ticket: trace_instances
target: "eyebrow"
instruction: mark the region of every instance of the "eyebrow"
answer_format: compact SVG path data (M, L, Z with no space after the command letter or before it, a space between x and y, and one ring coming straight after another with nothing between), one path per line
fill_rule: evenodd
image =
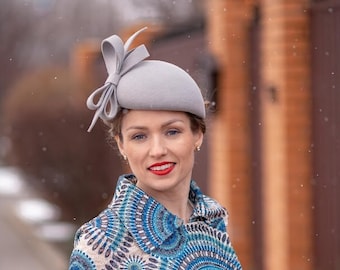
M184 123L184 121L180 119L172 119L166 122L161 125L161 128L164 128L172 124L177 122L181 122ZM134 130L132 129L141 130L145 130L148 128L144 126L140 126L136 125L137 126L132 126L128 127L125 131Z

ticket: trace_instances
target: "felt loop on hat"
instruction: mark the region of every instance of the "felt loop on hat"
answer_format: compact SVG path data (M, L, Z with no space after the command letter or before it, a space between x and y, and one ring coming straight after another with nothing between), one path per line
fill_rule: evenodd
M104 40L101 47L104 60L108 74L108 78L103 86L95 90L88 98L86 103L88 108L96 111L88 131L90 132L98 119L109 120L113 119L117 114L119 106L117 99L117 86L121 77L139 63L150 55L144 45L141 45L134 49L128 51L130 45L138 34L146 29L146 26L135 33L127 40L125 44L123 42L118 36L114 35ZM94 99L98 99L97 103Z

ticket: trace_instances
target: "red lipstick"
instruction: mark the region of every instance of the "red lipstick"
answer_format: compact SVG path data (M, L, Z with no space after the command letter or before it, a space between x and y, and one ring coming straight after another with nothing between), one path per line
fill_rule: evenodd
M152 165L148 168L149 171L156 175L160 175L160 176L169 174L174 168L175 167L175 163L171 162L162 162L160 163L156 163Z

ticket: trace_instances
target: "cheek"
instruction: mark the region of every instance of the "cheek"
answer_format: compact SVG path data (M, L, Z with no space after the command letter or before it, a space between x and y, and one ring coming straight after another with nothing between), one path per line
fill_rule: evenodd
M188 150L185 154L184 152L181 158L182 160L181 164L182 164L181 168L182 167L183 172L187 173L193 170L193 169L195 162L195 156L193 151Z
M129 162L132 163L139 163L143 160L146 155L146 149L142 147L132 147L128 145L125 145L125 152L129 159Z
M190 143L187 143L179 145L177 154L179 155L184 159L186 159L189 163L194 157L194 148Z

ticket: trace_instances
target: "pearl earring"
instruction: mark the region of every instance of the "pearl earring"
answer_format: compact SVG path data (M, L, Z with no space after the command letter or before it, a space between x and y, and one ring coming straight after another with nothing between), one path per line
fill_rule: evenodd
M196 149L199 153L200 150L200 146L197 146Z
M127 156L125 155L123 155L123 159L126 161L127 160Z

